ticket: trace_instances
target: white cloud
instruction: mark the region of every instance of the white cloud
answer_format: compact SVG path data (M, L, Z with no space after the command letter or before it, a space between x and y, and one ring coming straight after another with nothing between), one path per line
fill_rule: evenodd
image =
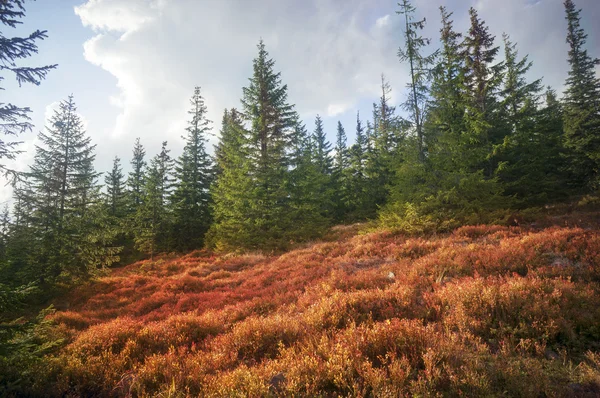
M106 142L98 146L98 159L111 159L116 153L127 163L135 136L141 136L149 157L157 152L161 141L168 140L175 156L179 154L182 143L180 138L187 119L188 100L195 85L201 85L216 132L219 128L222 110L226 107L238 106L243 87L252 73L252 63L259 38L263 38L289 90L289 98L310 127L317 112L326 116L326 128L331 139L334 135L336 118L352 124L357 107L365 117L370 113L370 103L380 95L380 76L383 71L393 87L392 98L396 103L404 98L408 67L399 63L395 53L402 44L402 17L394 14L398 7L386 0L255 0L89 0L75 9L82 23L96 33L84 46L85 59L115 76L117 92L105 100L117 109ZM423 36L437 40L439 33L439 4L446 5L454 14L456 30L464 31L468 24L468 8L475 5L500 44L500 36L505 30L518 45L521 55L529 54L534 63L531 78L545 77L544 83L560 88L566 76L566 50L562 2L555 0L438 0L414 0L419 16L428 18ZM586 10L600 8L595 0L579 0Z
M390 14L386 15L377 19L375 24L378 28L382 28L388 25L389 25L390 21Z
M114 140L131 145L135 136L141 136L149 154L155 153L161 141L167 139L176 155L187 116L188 100L195 85L201 85L209 110L209 115L218 131L222 110L226 107L238 106L243 87L252 73L252 63L259 38L263 38L271 55L276 61L276 70L282 72L282 80L289 86L289 99L304 118L311 119L317 113L337 116L356 107L362 96L378 96L378 76L384 71L398 82L403 80L404 70L398 63L395 54L397 36L379 32L393 28L394 21L388 14L369 15L373 3L357 0L341 3L336 0L312 0L304 2L285 0L265 0L260 3L241 1L196 1L90 0L75 9L83 24L94 29L96 35L84 44L84 55L88 61L104 69L116 78L118 93L107 100L119 110L110 137ZM128 160L130 148L121 156ZM377 0L379 6L387 2Z
M151 1L145 0L139 0L124 2L120 0L89 0L82 5L74 7L75 12L80 18L84 26L88 26L96 30L106 30L125 33L124 34L135 31L145 24L153 21L160 14L160 10L166 5L166 1L156 0Z

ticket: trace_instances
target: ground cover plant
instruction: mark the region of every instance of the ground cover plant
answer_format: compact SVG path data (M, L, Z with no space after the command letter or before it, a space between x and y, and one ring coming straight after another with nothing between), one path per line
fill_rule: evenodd
M336 240L314 243L281 255L243 254L216 255L200 250L184 256L167 256L131 264L83 286L56 304L62 309L47 317L54 323L54 334L65 339L64 348L46 358L37 368L28 393L59 396L508 396L597 396L600 392L600 235L593 212L539 222L540 226L466 226L445 234L423 237L407 236L384 231L356 235L354 227L339 227Z

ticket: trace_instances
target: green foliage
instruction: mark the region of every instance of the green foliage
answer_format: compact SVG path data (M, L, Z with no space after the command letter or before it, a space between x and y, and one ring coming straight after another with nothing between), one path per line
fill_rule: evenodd
M0 396L20 396L27 391L32 391L34 386L43 380L42 371L46 363L47 356L55 352L64 345L65 339L57 333L53 323L47 317L55 312L54 308L51 306L40 312L32 321L21 318L10 321L4 319L0 319Z
M207 244L219 251L230 250L234 251L252 239L252 231L246 223L246 214L250 211L249 207L248 196L252 186L252 180L248 177L249 171L249 164L246 153L248 149L246 144L247 134L242 124L241 114L235 109L229 111L225 110L223 118L220 139L215 151L218 172L216 181L211 188L213 203L214 222L207 236Z
M503 195L503 187L495 177L497 160L493 156L493 150L506 132L501 122L497 98L503 65L493 63L499 48L493 46L494 39L474 9L470 9L471 27L462 44L458 42L460 35L453 31L451 15L441 7L442 21L441 39L442 49L437 65L433 70L433 78L431 90L432 106L427 116L426 126L427 157L423 159L419 135L406 140L403 163L397 165L389 203L380 211L378 222L386 227L411 233L435 230L447 230L462 224L491 222L501 217L504 209L510 208L513 200Z
M37 41L47 39L47 31L37 30L25 37L7 37L3 34L7 31L3 27L0 31L0 59L2 63L0 81L5 79L4 72L14 76L20 86L24 83L39 85L41 81L45 79L48 72L58 65L52 65L37 67L17 65L22 60L30 57L38 52ZM4 159L14 160L20 152L17 147L20 142L9 140L27 131L32 131L33 125L29 116L32 110L28 107L17 106L9 102L0 102L0 162ZM0 23L7 28L15 28L23 22L19 20L25 17L24 0L5 0L0 3ZM7 169L5 163L0 163L0 173L16 175L15 171ZM0 90L5 90L1 86Z
M378 104L373 104L372 123L367 122L367 138L365 172L367 179L367 193L364 212L368 217L374 217L378 209L388 201L389 189L393 179L394 168L404 160L402 152L404 135L402 119L395 115L395 107L390 104L391 87L382 74L381 79L381 96Z
M170 234L172 222L172 214L169 210L168 203L172 191L173 181L173 161L169 154L166 140L162 145L161 152L151 160L143 191L143 200L135 215L134 222L134 237L136 248L142 252L148 254L153 258L154 254L171 248Z
M346 171L348 187L350 193L346 207L346 219L353 221L367 219L370 210L368 207L370 193L368 189L368 183L366 171L368 150L367 138L360 118L360 114L357 111L356 131L355 129L356 138L355 143L349 148L348 155L348 167Z
M212 161L206 151L207 136L210 132L210 121L206 119L207 109L200 91L200 87L196 87L191 102L192 109L188 112L192 117L187 128L188 133L183 153L178 160L175 168L176 188L171 199L172 203L174 221L172 238L176 247L181 250L197 249L202 247L205 235L211 223L210 203L211 199L209 190L214 178Z
M116 261L119 249L112 245L113 234L105 230L106 225L102 220L107 210L102 205L97 181L98 174L93 170L94 152L95 147L85 133L80 116L76 112L73 96L60 103L59 108L50 119L45 133L39 133L40 145L36 147L35 161L25 181L15 187L16 204L15 211L15 221L12 228L7 266L13 273L13 281L16 285L25 284L31 281L39 281L42 285L55 282L62 278L74 278L95 272L96 268L109 265ZM20 252L26 247L26 254Z
M217 152L219 175L214 191L214 212L215 222L211 228L209 243L218 249L275 249L285 247L292 241L302 237L295 230L296 225L307 225L307 220L295 218L303 215L297 209L298 198L291 195L304 193L299 180L292 181L291 167L295 161L293 155L297 129L297 115L287 100L287 86L281 83L280 73L274 72L274 61L269 58L262 40L258 46L258 54L253 63L253 73L249 86L244 88L242 101L243 109L242 118L248 125L244 127L242 121L224 124L224 132L231 127L231 133L224 134ZM322 175L328 167L327 145L322 141L319 168ZM308 218L315 217L310 214L303 214ZM292 187L299 188L292 193Z
M146 154L143 146L140 141L140 138L137 138L134 146L132 159L130 163L132 169L129 174L127 179L128 213L131 214L136 212L138 208L143 202L143 191L145 183L145 174L147 165L144 159Z
M106 196L106 202L111 216L118 218L122 218L126 213L126 198L125 183L119 158L115 156L113 163L113 169L105 176Z
M350 152L347 146L347 137L343 125L338 121L336 136L336 142L332 176L332 187L334 191L333 197L334 207L334 217L336 222L346 221L353 202L353 196L357 194L352 190L352 172L350 168Z
M572 0L564 0L568 28L567 41L569 45L568 61L570 66L569 75L566 81L566 88L564 100L564 115L565 145L570 151L569 161L572 183L576 186L596 189L600 187L600 93L600 79L596 74L596 68L600 64L600 60L590 56L585 48L587 35L580 24L580 12Z
M314 160L315 147L314 138L309 135L304 125L299 124L295 129L291 170L288 179L288 188L290 193L291 203L290 215L292 228L289 232L291 241L301 241L321 236L332 221L330 211L334 203L332 197L331 176L322 173L319 163Z
M327 140L321 117L318 114L315 119L315 128L310 141L307 142L307 149L312 155L311 162L315 164L317 175L314 176L313 190L312 195L317 198L320 203L318 210L322 216L331 219L335 217L335 209L337 202L335 200L336 191L334 171L334 163L331 154L332 150L331 143Z
M409 112L412 125L416 132L418 156L420 161L424 161L426 154L423 124L427 111L427 103L429 91L429 85L431 73L431 67L437 55L437 52L427 56L422 55L422 49L430 44L430 40L418 35L418 31L423 30L425 26L425 19L419 20L415 20L414 15L417 9L412 6L409 0L403 0L399 3L400 9L397 13L405 16L405 27L403 30L405 41L405 48L398 49L398 55L401 62L408 62L410 69L410 82L406 85L410 92L407 100L403 105L404 109Z

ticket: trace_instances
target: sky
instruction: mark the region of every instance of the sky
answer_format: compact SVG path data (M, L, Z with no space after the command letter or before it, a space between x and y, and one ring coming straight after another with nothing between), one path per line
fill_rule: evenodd
M21 136L23 154L10 166L25 171L32 162L38 133L59 102L72 93L87 131L96 147L96 168L100 173L110 170L114 156L118 156L127 172L135 138L140 137L149 158L159 152L162 141L167 141L173 157L178 157L182 150L190 98L195 86L200 86L208 108L208 116L214 123L210 146L216 142L224 108L239 107L242 90L252 73L252 61L257 53L256 45L261 38L288 88L288 98L311 131L317 114L322 116L329 139L334 143L337 121L341 121L348 135L349 143L353 142L356 113L360 111L362 120L370 117L372 104L380 95L381 73L385 75L392 88L392 103L397 104L405 100L409 69L398 61L397 50L403 45L402 24L396 0L42 0L26 2L27 15L19 29L0 28L5 36L25 35L36 29L48 30L48 38L39 44L39 54L25 61L29 65L59 64L39 86L26 85L20 87L6 76L1 101L31 107L34 130ZM422 35L432 39L431 52L437 47L440 25L439 6L443 5L454 12L455 29L463 33L468 27L468 8L475 7L500 45L503 31L508 33L522 55L528 54L533 63L530 79L543 78L543 83L561 91L568 72L566 30L562 0L413 0L418 15L428 21ZM588 34L587 49L593 57L600 56L600 0L576 0L577 7L583 8L582 23ZM11 188L0 182L0 203L11 200Z

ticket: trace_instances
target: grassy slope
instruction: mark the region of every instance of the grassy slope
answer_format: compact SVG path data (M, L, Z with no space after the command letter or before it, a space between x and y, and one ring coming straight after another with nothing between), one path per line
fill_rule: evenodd
M137 262L79 289L68 299L70 309L57 312L54 319L71 343L51 361L37 387L47 394L139 396L169 395L236 396L401 396L405 395L522 396L600 396L600 233L597 214L584 214L534 228L489 226L465 227L447 235L424 238L407 238L386 233L354 235L352 230L338 229L338 240L314 245L279 256L248 255L215 257L199 251L183 257ZM579 221L585 228L565 226L565 221Z

